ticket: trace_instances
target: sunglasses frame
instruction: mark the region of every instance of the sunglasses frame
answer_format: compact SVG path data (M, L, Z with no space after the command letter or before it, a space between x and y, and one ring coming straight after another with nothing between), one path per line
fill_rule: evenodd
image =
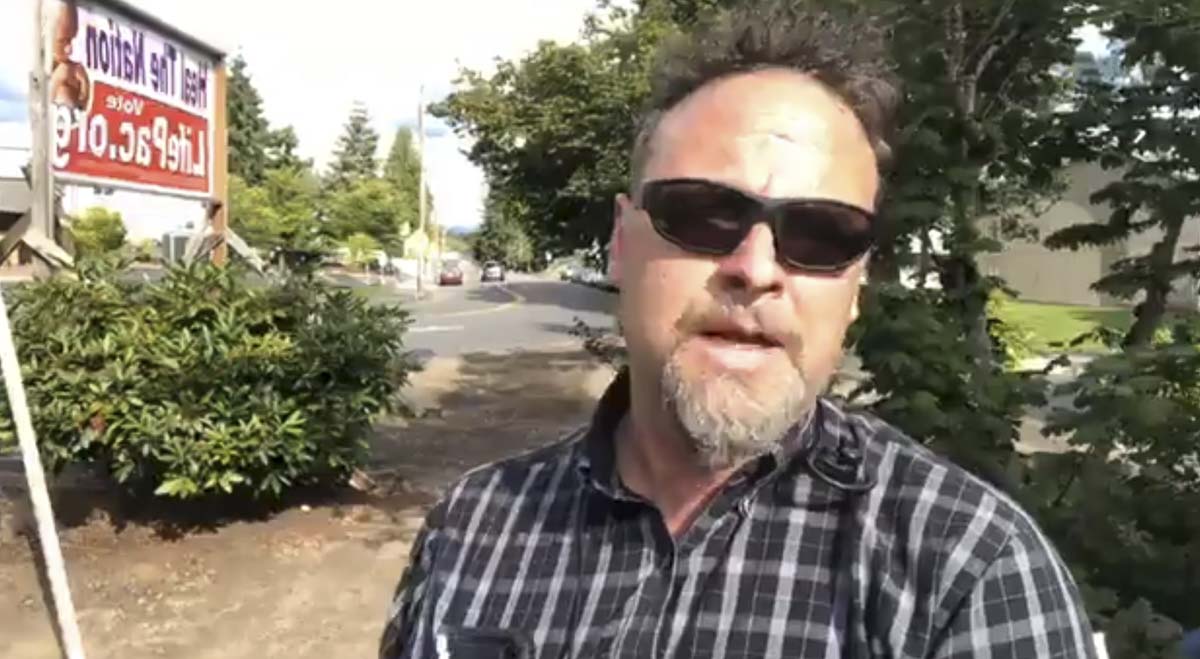
M872 250L876 242L877 214L859 206L830 198L771 198L749 192L723 183L701 178L672 178L647 181L641 185L635 207L646 212L656 233L669 242L688 252L712 256L726 256L733 253L757 223L766 223L771 230L777 261L785 267L803 273L828 274L840 273ZM685 244L670 233L664 220L655 217L643 204L648 187L678 183L708 185L732 192L758 204L760 218L751 223L737 244L728 250L700 247ZM781 208L798 206L831 207L860 213L870 225L869 241L865 250L844 261L829 265L796 264L785 256L779 245L780 228L785 220Z

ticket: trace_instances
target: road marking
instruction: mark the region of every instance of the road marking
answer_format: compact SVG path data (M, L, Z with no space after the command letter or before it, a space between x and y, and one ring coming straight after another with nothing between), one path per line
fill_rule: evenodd
M469 316L489 314L504 311L517 306L526 302L526 298L520 294L510 289L506 286L501 285L493 287L503 291L514 299L513 300L498 306L483 309L439 314L432 314L426 317L435 318L457 318Z
M445 326L433 325L428 326L416 326L408 329L408 333L425 333L462 331L466 327L459 325Z

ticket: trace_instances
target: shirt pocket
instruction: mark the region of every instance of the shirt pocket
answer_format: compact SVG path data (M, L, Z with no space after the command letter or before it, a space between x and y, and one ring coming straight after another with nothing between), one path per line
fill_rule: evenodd
M485 627L444 626L434 639L437 659L531 659L533 655L532 640L522 631Z

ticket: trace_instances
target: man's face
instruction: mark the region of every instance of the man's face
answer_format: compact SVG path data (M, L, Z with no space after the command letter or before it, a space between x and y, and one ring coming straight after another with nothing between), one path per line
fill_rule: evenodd
M839 364L845 331L857 314L857 294L864 261L860 259L840 273L806 274L781 264L776 257L771 228L757 223L733 252L722 257L694 254L661 238L635 200L620 195L611 252L611 275L621 288L619 315L627 343L634 380L656 380L665 405L708 466L729 466L772 449L790 427L803 419ZM664 116L653 138L643 181L697 177L770 198L829 198L873 211L878 182L875 155L854 113L821 83L797 73L775 70L738 75L706 85Z

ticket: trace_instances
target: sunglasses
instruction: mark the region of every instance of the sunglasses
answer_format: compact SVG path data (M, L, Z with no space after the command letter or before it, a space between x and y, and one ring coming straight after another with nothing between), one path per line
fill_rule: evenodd
M834 273L842 271L867 252L874 243L875 215L863 208L833 200L798 198L773 199L756 195L711 181L700 179L667 179L648 182L642 186L640 208L647 212L655 229L663 238L689 252L721 256L731 254L743 241L755 224L766 221L772 230L777 258L785 266L798 271L814 273Z

